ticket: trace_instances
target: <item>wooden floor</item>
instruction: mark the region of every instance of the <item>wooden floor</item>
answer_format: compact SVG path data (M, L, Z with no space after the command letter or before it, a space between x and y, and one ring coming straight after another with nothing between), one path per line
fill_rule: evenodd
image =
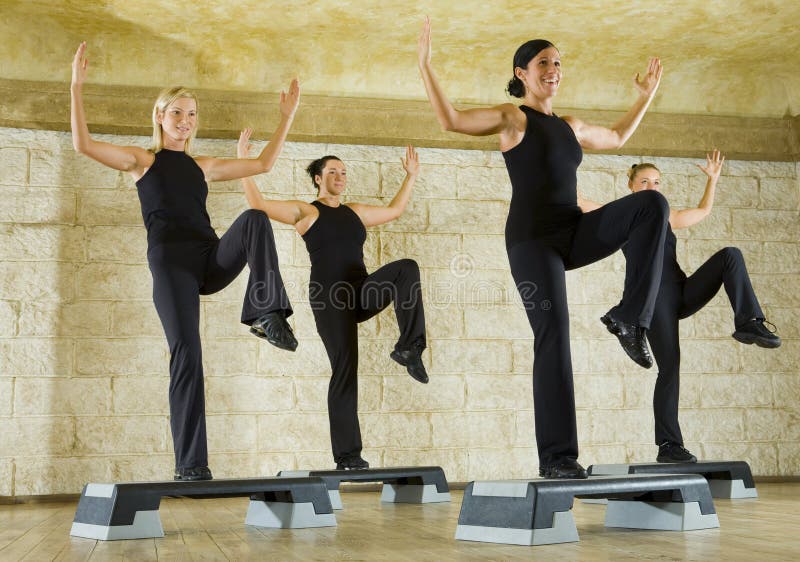
M573 511L581 541L576 543L530 547L456 541L454 535L463 492L454 491L451 504L404 505L380 504L378 492L343 492L344 511L337 511L338 527L291 530L250 528L243 523L248 500L244 498L196 500L186 499L164 499L160 510L165 538L104 542L68 536L77 502L0 505L0 560L321 560L385 560L419 562L431 560L508 560L538 558L556 560L740 560L755 561L800 559L800 483L780 484L766 483L758 485L759 499L715 501L721 528L686 532L664 532L612 529L603 527L605 506L576 501Z

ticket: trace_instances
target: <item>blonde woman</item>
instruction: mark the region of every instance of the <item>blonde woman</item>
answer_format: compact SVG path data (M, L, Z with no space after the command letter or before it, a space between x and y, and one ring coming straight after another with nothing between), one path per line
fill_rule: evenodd
M293 351L298 345L285 318L293 314L281 278L271 225L262 212L249 210L239 216L220 239L213 230L206 208L207 182L231 180L270 171L282 148L299 102L299 85L293 79L288 92L280 95L280 122L265 149L254 159L223 159L190 155L189 149L197 131L198 103L194 95L183 88L166 89L159 95L153 110L153 146L148 150L134 146L121 146L95 140L89 133L82 103L82 87L87 75L86 42L79 46L72 64L71 97L71 122L74 150L113 169L127 172L136 182L148 243L147 257L153 280L153 300L170 347L170 419L175 455L174 480L207 480L213 478L208 465L201 344L199 332L199 295L215 293L233 281L245 266L249 265L250 275L241 318L254 334L281 348Z
M680 358L679 321L692 315L704 307L723 285L734 313L734 338L743 343L768 348L780 347L781 339L764 326L765 318L752 287L741 251L735 247L726 247L715 253L691 275L687 277L677 262L674 229L691 227L705 219L711 212L724 158L717 149L707 156L706 165L698 167L707 177L704 193L697 206L679 210L671 209L663 257L662 277L650 328L646 334L658 368L658 376L654 390L653 403L655 422L655 442L658 447L657 462L696 462L696 457L685 448L678 419ZM662 185L660 171L653 163L640 163L630 167L628 187L634 193L645 191L660 191ZM579 196L577 201L584 212L591 212L603 206Z

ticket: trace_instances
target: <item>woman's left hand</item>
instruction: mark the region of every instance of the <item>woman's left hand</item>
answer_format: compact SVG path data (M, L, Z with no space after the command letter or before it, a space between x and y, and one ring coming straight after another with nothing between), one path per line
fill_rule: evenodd
M419 169L419 160L418 155L416 151L412 145L408 145L406 149L406 154L405 158L401 158L401 161L405 170L408 175L413 177L417 176Z
M237 145L237 157L241 159L244 158L249 158L249 152L252 147L249 141L252 133L252 128L248 127L241 131L239 139Z
M633 79L636 88L640 93L649 97L653 95L658 88L662 74L663 68L659 58L651 58L649 62L647 73L642 78L637 72Z
M294 78L291 82L288 92L281 91L280 96L280 111L282 115L287 117L292 118L299 104L300 91L299 86L298 79Z
M712 153L706 155L706 165L705 167L697 163L697 167L707 175L711 179L716 181L719 178L725 158L718 149L714 149Z

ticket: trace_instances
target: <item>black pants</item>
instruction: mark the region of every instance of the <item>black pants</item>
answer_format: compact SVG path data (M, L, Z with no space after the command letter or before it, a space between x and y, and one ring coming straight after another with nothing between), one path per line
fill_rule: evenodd
M230 284L247 264L251 270L241 316L242 323L249 325L258 317L270 311L284 310L288 316L292 313L280 274L272 229L266 216L262 211L248 210L238 217L221 239L159 244L148 249L148 260L153 279L153 299L168 341L170 352L170 384L169 388L170 420L177 469L208 465L201 344L199 332L199 295L215 293Z
M578 446L569 332L569 319L564 270L577 268L609 256L627 242L628 254L624 289L621 302L610 311L616 319L649 328L660 282L663 263L663 249L669 214L668 204L662 195L654 191L642 191L619 199L581 216L565 255L560 253L552 246L537 240L520 243L509 249L511 270L524 305L534 334L533 386L536 438L541 466L549 466L565 459L578 459Z
M647 336L659 372L654 391L653 404L655 423L655 443L659 444L669 441L683 445L683 441L678 419L680 355L679 332L679 321L696 313L716 295L720 286L724 286L734 312L734 323L737 327L754 318L763 320L764 316L753 290L741 251L734 247L727 247L716 253L685 280L664 280L659 291L654 314Z
M420 272L416 261L403 259L385 265L357 283L344 283L326 284L311 282L310 297L318 332L324 344L331 364L332 372L328 394L328 409L333 456L336 462L346 457L359 455L362 449L361 435L357 411L358 393L358 349L357 324L371 318L393 302L400 331L400 335L395 348L401 350L426 347L424 313L420 287Z

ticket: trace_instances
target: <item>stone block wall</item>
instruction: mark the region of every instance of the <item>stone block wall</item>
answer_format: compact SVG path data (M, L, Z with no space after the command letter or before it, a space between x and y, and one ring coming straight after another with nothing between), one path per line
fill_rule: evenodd
M73 153L68 133L0 128L0 496L78 493L85 482L169 478L173 464L168 422L168 349L151 301L151 280L145 257L146 239L134 186L128 177ZM511 190L499 152L422 148L422 169L414 197L403 218L370 231L364 253L369 270L394 259L412 257L421 265L429 342L424 358L431 375L430 385L418 385L387 357L399 333L391 310L360 326L360 411L366 458L375 466L440 464L452 481L533 476L537 473L532 401L532 337L509 271L502 234ZM800 475L800 237L798 165L792 162L727 161L712 216L690 231L679 231L678 257L688 274L719 248L735 244L742 249L765 313L779 328L784 344L777 352L738 344L731 338L732 316L723 291L700 313L681 323L683 357L681 419L688 447L705 459L746 459L758 475ZM281 469L331 467L326 409L329 367L307 300L309 261L302 239L289 227L274 223L283 276L296 313L291 320L301 345L295 354L280 350L252 337L238 321L246 276L224 290L201 299L210 463L217 477L270 475ZM598 319L620 297L625 261L618 255L567 275L582 463L644 461L655 458L651 402L656 370L644 371L628 360ZM352 200L388 203L402 180L401 148L289 143L272 173L256 179L266 196L312 200L315 194L303 168L312 158L335 153L347 164ZM588 197L605 202L627 193L625 169L642 158L587 155L579 173L580 190ZM704 176L690 159L654 158L664 175L665 194L675 207L695 203L702 194ZM207 207L220 234L247 207L238 181L211 185ZM233 156L235 141L199 140L197 153ZM147 138L108 136L108 141L146 146Z

